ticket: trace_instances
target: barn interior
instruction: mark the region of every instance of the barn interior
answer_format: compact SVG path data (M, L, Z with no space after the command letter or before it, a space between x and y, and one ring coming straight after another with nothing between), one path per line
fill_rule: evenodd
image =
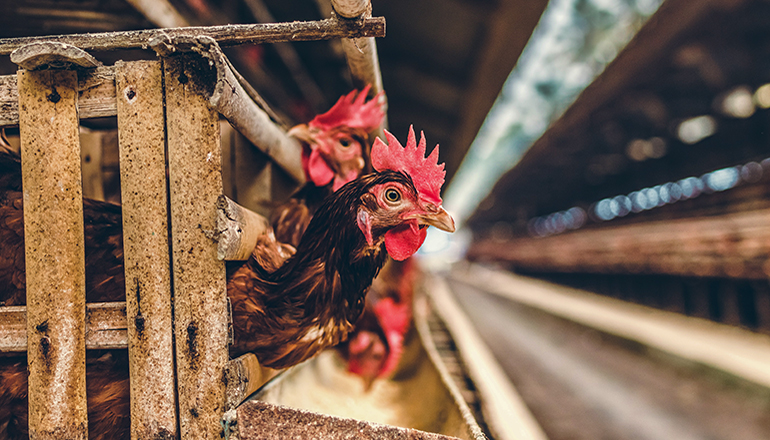
M447 164L444 204L459 227L454 236L432 229L419 256L423 273L418 282L403 357L395 373L366 384L346 370L336 351L330 349L274 378L261 370L259 391L221 422L223 436L342 436L353 432L410 438L573 439L618 438L758 439L770 437L767 409L770 402L770 207L768 187L770 176L770 3L764 0L533 0L374 1L369 16L385 18L385 35L376 37L376 66L387 101L384 128L403 140L411 127L425 134L429 147L440 144L439 162ZM31 0L0 3L0 46L17 38L235 24L311 22L338 16L328 0ZM322 40L222 46L223 54L283 132L329 109L341 96L367 85L351 71L340 37ZM302 180L221 117L222 193L247 209L266 218L301 186ZM119 132L115 115L79 121L84 197L121 203ZM104 65L160 58L147 48L87 51ZM18 124L4 124L4 136L17 151L22 143ZM0 76L15 76L19 67L6 55L0 56Z

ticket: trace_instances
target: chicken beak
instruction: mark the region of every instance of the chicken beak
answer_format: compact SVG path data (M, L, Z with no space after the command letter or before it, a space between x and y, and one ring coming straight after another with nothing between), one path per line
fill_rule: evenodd
M314 142L310 127L306 124L300 124L291 128L287 133L287 135L291 136L301 141L309 144Z
M433 226L443 231L451 233L455 232L455 224L453 218L441 207L439 207L437 212L423 214L418 216L418 220L421 224Z

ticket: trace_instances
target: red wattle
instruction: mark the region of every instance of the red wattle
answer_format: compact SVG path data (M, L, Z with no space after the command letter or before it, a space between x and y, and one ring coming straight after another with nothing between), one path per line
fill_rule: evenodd
M385 244L389 255L395 260L402 261L415 253L425 240L427 232L427 228L420 229L416 220L411 220L409 223L392 229L385 234Z
M320 153L317 149L313 149L310 153L307 164L307 170L310 178L316 186L323 186L328 184L334 177L334 172L328 165Z

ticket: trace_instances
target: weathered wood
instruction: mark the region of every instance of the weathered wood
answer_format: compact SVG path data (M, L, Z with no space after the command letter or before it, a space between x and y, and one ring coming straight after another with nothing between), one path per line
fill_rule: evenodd
M68 65L73 65L88 68L94 68L102 65L102 63L80 48L70 45L58 42L35 42L23 46L13 51L10 55L11 61L24 69L31 70L47 66L52 67L65 67Z
M359 17L366 13L371 12L371 4L369 0L331 0L332 7L336 13L342 17L349 19Z
M111 302L109 303L91 303L86 305L85 332L85 346L87 350L106 349L123 349L127 348L126 314L124 302ZM26 306L11 306L7 307L0 307L0 354L9 353L25 353L27 349L26 318Z
M345 38L341 40L343 50L346 56L348 65L355 87L361 89L370 84L372 97L383 90L383 85L375 39L370 37L357 37L353 38ZM332 0L332 5L336 12L344 17L352 18L361 16L368 17L371 13L371 5L369 0ZM375 135L384 138L384 129L388 127L386 115L379 128L375 131ZM384 94L381 99L385 100L385 114L387 115L387 98Z
M305 178L301 163L301 146L297 140L286 135L285 131L274 123L267 114L249 96L242 87L230 68L229 64L218 45L212 40L207 38L202 40L196 51L209 60L214 66L215 77L207 79L213 83L213 89L206 89L206 95L213 106L242 134L258 148L273 159L276 163L298 182L303 183Z
M168 238L165 156L165 123L163 106L162 70L160 61L138 61L128 63L118 62L116 66L117 110L120 159L122 211L125 267L127 320L133 324L128 327L131 403L131 439L174 438L177 430L172 331L171 280Z
M30 71L20 70L18 74L22 173L25 200L24 207L27 307L29 425L30 437L37 439L85 439L87 435L85 372L85 280L83 211L77 107L77 77L75 71Z
M225 381L227 385L226 392L226 410L228 411L235 408L268 381L277 375L280 371L261 366L256 356L252 353L248 353L235 359L230 360L227 364L225 371Z
M230 46L244 44L257 44L283 42L328 40L334 38L373 37L385 37L385 19L381 17L374 17L355 22L350 22L333 18L317 21L259 24L239 24L203 27L189 27L65 35L42 37L24 37L0 39L0 55L6 55L27 44L44 41L59 42L72 45L84 50L148 49L148 41L164 34L171 38L184 37L194 39L205 36L215 39L221 46Z
M166 96L167 134L170 192L176 358L180 428L179 437L186 439L220 439L220 423L225 406L225 387L222 380L228 356L228 313L224 262L217 260L217 245L210 237L216 227L215 203L222 190L219 115L207 100L216 75L206 59L196 55L177 55L164 60L164 73Z
M391 439L426 440L457 440L457 438L413 429L381 424L350 418L344 418L297 409L256 400L251 400L237 409L236 423L238 439L243 440L272 439L310 439L345 440L354 438L360 440Z
M81 156L81 163L83 187L83 197L97 200L105 201L104 190L104 185L101 161L102 151L102 134L100 133L81 128L80 134Z
M226 196L222 195L217 199L217 229L218 233L217 256L220 260L245 260L249 258L256 244L258 237L270 229L270 222L264 217L239 205Z
M81 119L116 116L116 104L114 78L114 67L100 67L86 71L79 71L77 88L78 92L78 114ZM16 75L0 76L0 128L18 125L19 121L18 92Z

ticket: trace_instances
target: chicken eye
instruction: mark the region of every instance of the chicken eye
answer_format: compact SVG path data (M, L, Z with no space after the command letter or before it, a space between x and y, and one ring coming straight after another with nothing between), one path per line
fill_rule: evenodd
M348 139L340 139L339 142L340 145L345 148L349 147L351 145L351 141Z
M391 203L395 203L399 202L401 198L401 194L395 189L391 188L386 190L384 195L387 202Z

